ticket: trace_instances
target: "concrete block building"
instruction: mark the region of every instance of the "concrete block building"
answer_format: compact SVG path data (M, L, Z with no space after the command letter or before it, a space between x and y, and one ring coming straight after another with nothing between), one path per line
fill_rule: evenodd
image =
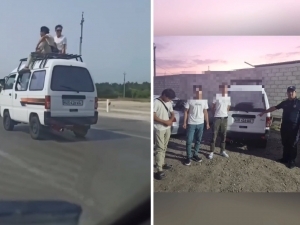
M300 60L298 61L292 61L279 63L259 65L254 66L254 68L231 71L208 71L201 74L181 74L177 75L155 76L154 79L154 94L159 96L165 88L172 88L176 93L177 97L184 99L189 99L193 97L193 87L196 85L202 85L203 99L207 99L210 104L214 97L219 91L219 85L225 84L232 85L253 85L251 84L263 85L268 95L270 105L275 106L287 97L286 92L288 86L293 85L297 88L298 92L300 92ZM282 110L273 112L272 116L276 118L281 118Z

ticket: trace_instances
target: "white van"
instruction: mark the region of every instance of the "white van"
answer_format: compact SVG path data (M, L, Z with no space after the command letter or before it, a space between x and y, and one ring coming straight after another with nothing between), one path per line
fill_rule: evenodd
M9 131L13 130L14 126L21 123L29 124L29 128L30 134L33 139L39 139L44 131L50 128L60 131L67 129L72 130L76 137L84 137L92 124L96 124L98 120L98 113L97 109L98 105L96 88L92 77L79 55L60 55L51 53L44 55L36 55L32 67L31 71L18 73L24 66L25 59L21 59L18 68L14 70L4 79L0 96L0 113L3 118L3 125L5 130Z
M228 116L227 137L227 141L231 142L239 140L244 141L254 141L259 146L263 148L266 147L272 121L270 112L261 117L258 114L264 111L270 107L267 95L262 85L231 85L228 89L228 94L231 99L231 105Z

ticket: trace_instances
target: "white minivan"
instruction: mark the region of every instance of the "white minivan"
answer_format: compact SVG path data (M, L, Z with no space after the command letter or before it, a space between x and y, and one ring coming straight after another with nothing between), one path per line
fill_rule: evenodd
M261 117L258 114L264 111L270 107L267 95L263 86L261 85L230 85L228 89L228 94L231 99L231 106L228 115L227 137L227 141L231 142L236 141L252 141L262 148L266 148L272 121L270 112Z
M85 137L92 124L96 124L98 120L98 103L96 87L89 71L79 55L60 55L51 53L44 55L34 55L34 61L30 71L20 72L26 59L21 59L19 67L11 72L3 81L0 96L0 113L3 118L3 125L5 130L12 131L15 125L24 123L29 125L30 136L34 139L39 139L44 131L50 128L60 131L67 129L72 130L76 137Z

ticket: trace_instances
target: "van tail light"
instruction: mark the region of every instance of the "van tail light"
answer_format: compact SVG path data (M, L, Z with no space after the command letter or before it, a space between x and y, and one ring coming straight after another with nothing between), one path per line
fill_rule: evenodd
M45 96L45 109L50 109L51 105L51 97L49 96Z
M98 106L98 99L99 98L95 97L94 109L97 110Z
M266 127L271 127L271 123L272 123L271 117L266 117Z

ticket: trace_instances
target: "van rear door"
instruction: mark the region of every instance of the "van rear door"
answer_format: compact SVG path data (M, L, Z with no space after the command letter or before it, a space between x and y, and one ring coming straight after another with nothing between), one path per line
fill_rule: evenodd
M52 117L85 117L94 116L95 108L95 103L96 95L95 86L93 81L89 72L86 68L82 67L63 65L56 65L53 69L50 85L51 92L50 109Z
M262 91L244 91L230 90L231 103L231 107L228 116L228 131L238 132L243 133L259 133L264 134L266 127L266 115L260 117L258 114L266 110L266 107L264 95Z

